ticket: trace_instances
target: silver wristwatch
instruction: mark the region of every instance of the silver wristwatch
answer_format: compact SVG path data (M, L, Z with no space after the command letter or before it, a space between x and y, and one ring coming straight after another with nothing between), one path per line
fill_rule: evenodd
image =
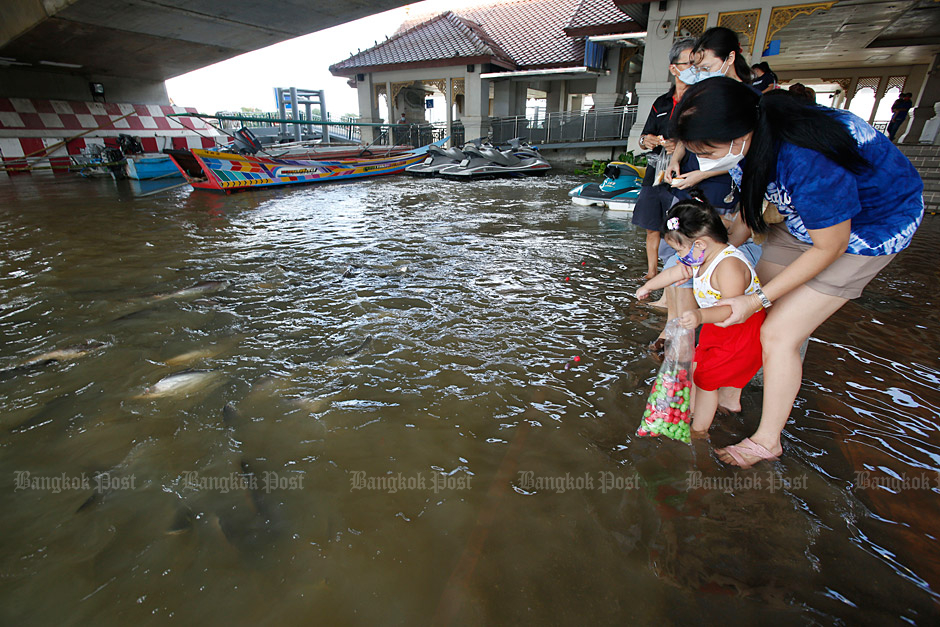
M758 296L760 300L761 304L764 309L769 309L772 305L772 303L767 297L762 290L760 286L755 286L755 292Z

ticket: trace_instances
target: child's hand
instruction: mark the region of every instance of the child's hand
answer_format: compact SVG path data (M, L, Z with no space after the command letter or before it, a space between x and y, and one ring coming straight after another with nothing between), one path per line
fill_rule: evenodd
M682 314L679 319L679 324L685 329L693 329L701 324L701 310L695 309L696 310L687 311Z
M636 297L638 300L642 300L646 298L650 295L651 291L645 285L639 288L636 292Z

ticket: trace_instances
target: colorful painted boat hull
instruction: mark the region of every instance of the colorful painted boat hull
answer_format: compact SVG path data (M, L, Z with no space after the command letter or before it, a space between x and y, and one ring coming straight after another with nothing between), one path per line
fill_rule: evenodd
M256 188L316 183L392 174L403 171L408 166L422 161L426 157L428 146L400 155L376 158L322 161L287 159L275 159L198 149L182 151L166 151L182 174L194 188L230 192Z

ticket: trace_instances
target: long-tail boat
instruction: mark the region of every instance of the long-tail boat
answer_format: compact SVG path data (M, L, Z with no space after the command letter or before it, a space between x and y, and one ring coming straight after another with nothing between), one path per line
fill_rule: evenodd
M166 151L185 178L194 188L228 192L265 187L315 183L392 174L403 171L407 167L426 158L428 150L427 146L401 154L384 157L324 160L278 159L199 149Z

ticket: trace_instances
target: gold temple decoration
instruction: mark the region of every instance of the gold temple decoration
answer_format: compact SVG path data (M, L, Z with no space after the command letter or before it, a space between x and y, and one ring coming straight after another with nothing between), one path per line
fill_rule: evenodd
M844 93L847 93L848 88L852 82L852 78L848 77L843 78L824 78L822 82L830 83L834 83L839 85Z
M704 15L684 16L680 17L675 32L676 36L689 37L699 37L706 29L708 16L705 13Z
M742 51L749 51L748 54L753 54L755 43L756 32L761 12L760 8L751 10L737 11L719 13L718 26L726 27L736 32L742 40L741 45Z
M455 100L458 95L465 95L465 79L461 78L456 78L452 80L452 99Z
M446 95L446 79L442 78L440 79L425 79L421 82L425 85L428 85L433 87L442 94Z
M764 48L765 50L776 33L786 26L798 15L810 15L819 10L829 10L836 4L837 0L832 1L795 5L780 7L773 7L768 24L767 34L765 38Z
M398 96L403 89L411 86L415 81L407 81L405 82L395 82L391 83L392 94L391 99L393 103L397 101Z

